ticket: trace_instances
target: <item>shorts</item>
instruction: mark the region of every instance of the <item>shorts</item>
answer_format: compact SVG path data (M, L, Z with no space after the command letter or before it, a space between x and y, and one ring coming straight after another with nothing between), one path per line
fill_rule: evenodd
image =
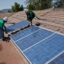
M34 19L32 18L27 18L28 21L32 21Z

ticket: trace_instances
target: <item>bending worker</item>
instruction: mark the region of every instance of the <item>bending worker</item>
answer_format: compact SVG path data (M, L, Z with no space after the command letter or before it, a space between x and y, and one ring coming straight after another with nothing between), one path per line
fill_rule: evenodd
M0 36L2 39L3 41L5 37L4 35L4 31L6 34L7 32L5 24L8 20L8 18L6 17L2 18L4 19L0 19Z
M4 17L3 19L0 19L0 39L1 37L3 41L5 41L5 37L6 39L4 32L7 33L7 29L6 28L5 23L7 23L8 19L8 17ZM12 24L11 22L10 24ZM13 22L13 24L14 24L14 23Z
M34 19L35 15L35 13L34 12L27 9L24 10L27 16L27 20L31 23L32 26L32 20Z

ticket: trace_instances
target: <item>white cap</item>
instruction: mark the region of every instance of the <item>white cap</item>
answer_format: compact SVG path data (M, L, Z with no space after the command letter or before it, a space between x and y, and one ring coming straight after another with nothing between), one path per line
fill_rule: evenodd
M8 21L8 17L4 17L3 19L4 21Z
M27 10L29 9L24 9L25 12L29 11Z

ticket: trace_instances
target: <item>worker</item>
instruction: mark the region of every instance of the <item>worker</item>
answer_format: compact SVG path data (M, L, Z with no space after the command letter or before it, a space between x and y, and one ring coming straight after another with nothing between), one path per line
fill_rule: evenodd
M4 42L6 39L4 32L5 33L7 34L8 33L6 28L5 23L9 22L8 21L8 17L4 17L3 19L0 19L0 39L1 37ZM14 22L13 24L15 24Z
M7 33L7 32L5 24L8 20L8 18L6 17L2 18L4 19L0 19L0 36L2 39L3 41L4 39L5 35L4 37L4 32Z
M33 11L26 9L24 10L27 16L27 19L30 23L32 26L32 20L34 19L35 15L35 13Z

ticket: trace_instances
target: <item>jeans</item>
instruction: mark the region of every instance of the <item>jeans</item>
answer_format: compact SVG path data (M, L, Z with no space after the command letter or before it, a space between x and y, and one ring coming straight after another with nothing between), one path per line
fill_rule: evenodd
M1 28L0 30L0 38L1 40L4 36L4 32Z

